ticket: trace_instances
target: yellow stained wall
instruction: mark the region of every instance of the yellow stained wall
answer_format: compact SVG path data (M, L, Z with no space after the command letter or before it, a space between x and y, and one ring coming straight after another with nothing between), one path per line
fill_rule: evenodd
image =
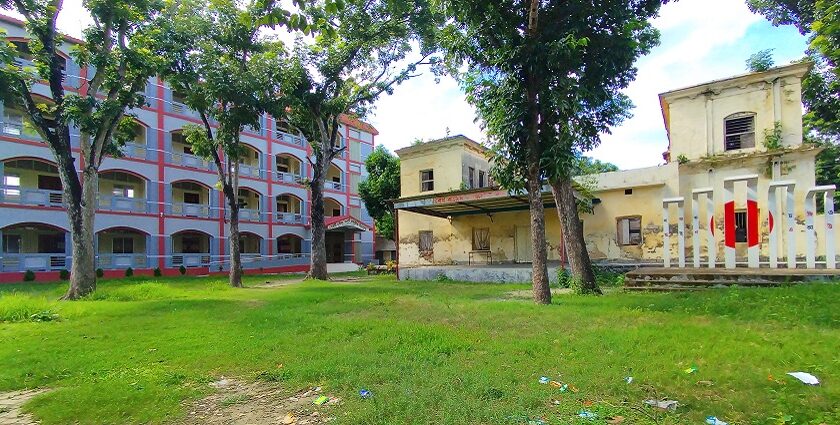
M763 145L765 131L772 130L776 120L782 123L782 146L789 147L801 144L802 134L801 82L796 70L790 70L774 81L768 82L758 76L749 77L742 82L729 84L721 83L716 87L702 93L690 90L686 95L672 94L662 95L668 102L670 112L669 128L671 160L675 161L681 154L692 160L725 152L724 135L724 121L726 117L741 112L751 112L756 114L755 123L755 148L736 151L766 151Z
M463 168L462 161L463 145L448 145L447 146L407 157L401 157L401 170L400 174L401 184L401 197L407 197L455 191L461 189ZM420 192L420 171L432 169L434 173L434 190Z

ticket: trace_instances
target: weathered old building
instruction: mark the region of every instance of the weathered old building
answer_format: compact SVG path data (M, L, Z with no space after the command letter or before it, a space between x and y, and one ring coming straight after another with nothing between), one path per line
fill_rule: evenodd
M595 195L593 213L582 215L587 246L593 259L660 264L666 255L665 240L670 233L670 258L677 258L680 222L673 209L668 232L664 231L663 199L682 204L686 210L684 255L690 260L694 257L693 233L697 230L699 257L707 262L706 235L713 229L716 261L722 262L730 246L737 262L746 264L752 251L766 263L769 255L768 234L772 226L781 225L782 213L791 204L794 221L786 224L775 248L782 258L793 241L797 258L807 256L808 231L805 194L815 186L815 158L820 149L803 143L802 124L801 81L810 64L795 64L757 73L751 73L663 93L659 96L669 143L664 165L587 176L578 181ZM402 198L397 201L399 232L399 258L401 267L476 262L528 262L532 260L527 198L494 186L488 176L489 164L485 147L465 137L456 136L400 149ZM560 260L563 254L559 224L550 193L545 191L547 241L550 260ZM827 234L837 245L840 233L827 231L825 216L833 210L813 212L812 216L818 256L824 254ZM784 196L774 217L768 199L771 184L792 186L793 203ZM696 204L698 226L694 227L692 209ZM730 203L725 186L731 186L734 203ZM724 215L727 208L735 214Z

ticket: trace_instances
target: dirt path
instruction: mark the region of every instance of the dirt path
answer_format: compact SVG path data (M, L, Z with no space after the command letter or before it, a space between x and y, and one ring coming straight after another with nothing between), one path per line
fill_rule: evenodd
M237 380L223 378L209 385L216 388L216 392L187 406L187 417L176 423L192 425L207 424L216 425L227 424L244 425L273 423L271 424L300 425L324 424L331 421L336 413L334 408L341 403L340 399L321 392L319 387L290 394L277 385L261 382L250 383ZM323 404L317 405L313 403L322 396L327 397Z
M21 411L21 406L35 396L48 391L43 389L30 390L0 393L0 425L34 425L38 423L32 416Z

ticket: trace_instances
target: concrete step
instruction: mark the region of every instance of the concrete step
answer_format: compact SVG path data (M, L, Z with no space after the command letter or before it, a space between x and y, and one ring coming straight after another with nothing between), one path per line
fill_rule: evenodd
M736 285L746 287L772 287L787 284L810 282L828 282L835 281L840 282L840 270L811 269L749 269L745 268L733 269L679 268L643 268L629 272L625 276L625 290L651 290L660 291L683 290L692 290L708 288L718 288Z

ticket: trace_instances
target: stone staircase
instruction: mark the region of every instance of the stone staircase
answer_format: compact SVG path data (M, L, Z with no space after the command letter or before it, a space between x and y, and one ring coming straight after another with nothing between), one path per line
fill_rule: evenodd
M781 285L814 282L840 282L840 270L812 269L776 269L764 268L756 269L740 268L736 269L682 268L658 268L642 268L628 272L625 276L625 283L624 290L629 291L692 291L713 288L721 288L735 285L743 287L772 287Z

